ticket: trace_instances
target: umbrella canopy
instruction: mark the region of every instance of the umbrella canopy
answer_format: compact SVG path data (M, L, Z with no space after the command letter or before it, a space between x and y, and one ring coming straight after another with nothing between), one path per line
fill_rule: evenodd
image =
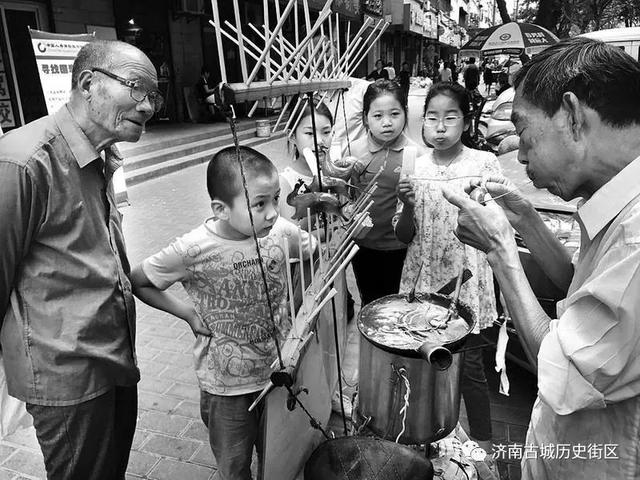
M530 56L534 54L538 53L554 43L558 42L558 38L548 30L536 24L512 22L491 27L480 32L466 44L461 49L461 54L468 52L477 54L479 51L484 55L508 54L519 55L525 53Z

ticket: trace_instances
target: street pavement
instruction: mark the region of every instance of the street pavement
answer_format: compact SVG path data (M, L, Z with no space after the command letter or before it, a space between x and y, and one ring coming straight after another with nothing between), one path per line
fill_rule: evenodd
M167 480L171 479L202 480L215 479L215 462L208 443L207 431L199 417L199 391L193 368L191 350L194 337L187 325L182 321L137 302L138 311L137 354L142 377L139 387L139 410L137 427L127 475L127 479L140 479ZM129 189L130 206L124 209L124 228L130 262L134 265L169 244L175 237L196 227L210 215L209 201L206 189L206 163L142 183ZM37 479L45 478L43 463L33 429L21 430L0 443L0 480ZM284 139L278 139L257 147L281 168L286 161L286 147ZM410 96L409 135L420 140L420 117L424 96ZM352 326L349 350L345 363L348 369L347 382L354 382L357 360L357 333ZM174 285L170 291L186 299L182 287ZM351 276L350 287L352 292L356 293Z

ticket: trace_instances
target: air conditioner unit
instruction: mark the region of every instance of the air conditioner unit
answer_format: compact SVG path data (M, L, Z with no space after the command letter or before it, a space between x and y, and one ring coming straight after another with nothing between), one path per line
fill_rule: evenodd
M203 0L175 0L175 13L180 14L198 15L202 15L204 11Z

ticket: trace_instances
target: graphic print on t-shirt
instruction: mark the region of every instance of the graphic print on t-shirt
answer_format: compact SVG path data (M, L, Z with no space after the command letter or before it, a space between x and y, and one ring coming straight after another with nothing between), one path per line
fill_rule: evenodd
M284 253L278 242L280 237L271 235L260 240L262 258L274 317L272 322L257 254L254 242L221 242L203 251L201 247L189 246L184 253L187 258L183 258L190 278L184 282L185 288L196 305L197 311L212 333L212 337L206 340L208 348L202 348L197 374L206 390L216 394L231 394L250 386L263 385L267 380L271 371L270 366L275 358L275 348L273 340L274 321L279 341L289 332L290 324L286 309L286 283Z

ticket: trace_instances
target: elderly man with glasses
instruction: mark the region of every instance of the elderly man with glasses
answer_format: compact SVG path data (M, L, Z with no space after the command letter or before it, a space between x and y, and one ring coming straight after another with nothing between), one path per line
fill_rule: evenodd
M0 311L0 340L10 395L26 402L44 457L48 479L124 479L136 423L138 370L135 357L135 309L121 223L114 196L112 173L123 162L114 144L120 141L137 142L148 119L162 107L163 100L157 91L157 76L153 64L139 49L123 42L92 41L81 49L73 65L71 100L58 111L15 130L0 138Z

